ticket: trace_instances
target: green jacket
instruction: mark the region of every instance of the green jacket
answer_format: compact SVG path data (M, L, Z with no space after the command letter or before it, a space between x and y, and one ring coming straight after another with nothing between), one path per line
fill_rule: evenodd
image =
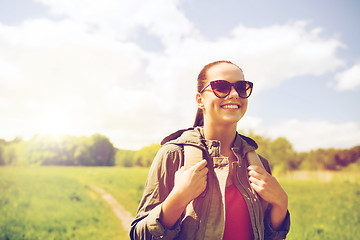
M225 225L225 185L229 170L229 163L227 158L220 158L220 142L212 140L204 140L201 127L196 128L177 132L165 139L165 143L158 152L151 166L141 201L135 218L131 225L130 234L130 239L222 239ZM184 145L191 145L202 149L204 158L208 161L207 167L209 168L207 187L203 194L202 194L190 203L176 224L173 229L166 229L160 222L161 203L164 201L174 186L174 177L175 173L180 167L184 165ZM237 134L232 149L239 162L233 163L234 175L233 181L235 185L242 194L247 205L252 223L254 239L285 239L290 227L290 217L288 212L281 230L277 231L273 230L271 226L269 213L271 206L258 197L251 189L249 184L247 172L248 162L245 157L247 152L257 149L257 144L250 138ZM267 160L260 156L260 158L266 170L270 173L270 168Z

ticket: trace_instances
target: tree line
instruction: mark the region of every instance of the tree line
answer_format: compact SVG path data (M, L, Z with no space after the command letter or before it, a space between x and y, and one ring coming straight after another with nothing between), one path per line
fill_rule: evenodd
M349 149L336 149L332 148L326 149L318 149L307 152L296 152L293 148L292 144L284 137L280 137L274 140L256 135L250 133L250 137L254 139L259 146L257 153L268 159L272 168L275 168L281 171L294 170L339 170L352 164L357 164L359 170L360 168L360 144Z
M66 135L61 136L41 135L36 135L30 140L26 141L18 137L11 141L6 141L0 138L0 165L52 165L75 166L113 166L115 162L114 156L115 152L115 148L108 138L99 134L95 134L89 137L78 137Z
M26 141L18 137L10 141L0 139L0 165L52 165L75 166L112 166L135 167L135 166L146 167L150 166L157 152L160 148L159 143L144 147L136 151L132 150L124 150L115 148L108 138L100 134L94 134L88 137L78 137L66 135L61 136L41 135L36 135L31 139ZM351 164L356 164L360 167L360 145L347 149L319 149L306 152L296 152L293 148L292 144L285 138L281 137L274 140L250 133L250 137L254 139L259 145L258 153L268 159L272 168L280 171L295 170L301 169L306 170L339 170Z

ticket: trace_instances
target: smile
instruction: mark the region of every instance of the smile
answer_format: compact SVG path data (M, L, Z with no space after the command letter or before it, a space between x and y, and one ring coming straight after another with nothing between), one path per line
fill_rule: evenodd
M227 109L238 109L239 107L239 105L234 105L236 104L232 105L229 104L221 106L222 108Z

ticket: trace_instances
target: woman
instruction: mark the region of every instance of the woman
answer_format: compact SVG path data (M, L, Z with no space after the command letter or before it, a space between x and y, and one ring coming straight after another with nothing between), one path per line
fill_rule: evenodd
M245 80L242 70L236 65L228 61L219 61L208 64L203 68L198 77L198 92L196 96L198 111L194 128L179 131L164 139L162 147L157 154L150 169L143 196L137 213L131 227L130 234L131 239L284 239L289 230L290 222L289 214L287 209L288 201L287 195L275 178L271 176L268 162L260 156L262 164L258 165L250 165L247 156L257 148L256 143L251 139L237 133L237 123L244 115L246 111L253 84ZM184 146L192 146L202 150L204 160L189 168L184 169Z

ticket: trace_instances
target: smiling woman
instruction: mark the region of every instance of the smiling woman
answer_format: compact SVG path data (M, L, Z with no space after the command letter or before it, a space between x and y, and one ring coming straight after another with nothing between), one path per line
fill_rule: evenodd
M162 146L156 155L149 172L144 191L137 213L131 227L130 234L130 239L151 239L155 238L178 239L222 239L226 240L239 239L246 240L275 239L285 239L290 227L290 216L287 209L288 199L287 195L270 171L269 162L261 156L256 154L257 145L254 140L242 135L237 132L237 124L246 112L253 86L252 82L247 81L241 68L229 61L216 61L206 65L198 75L196 99L198 111L193 128L178 131L162 140ZM194 156L184 149L192 148L199 153ZM196 165L186 164L190 161Z

